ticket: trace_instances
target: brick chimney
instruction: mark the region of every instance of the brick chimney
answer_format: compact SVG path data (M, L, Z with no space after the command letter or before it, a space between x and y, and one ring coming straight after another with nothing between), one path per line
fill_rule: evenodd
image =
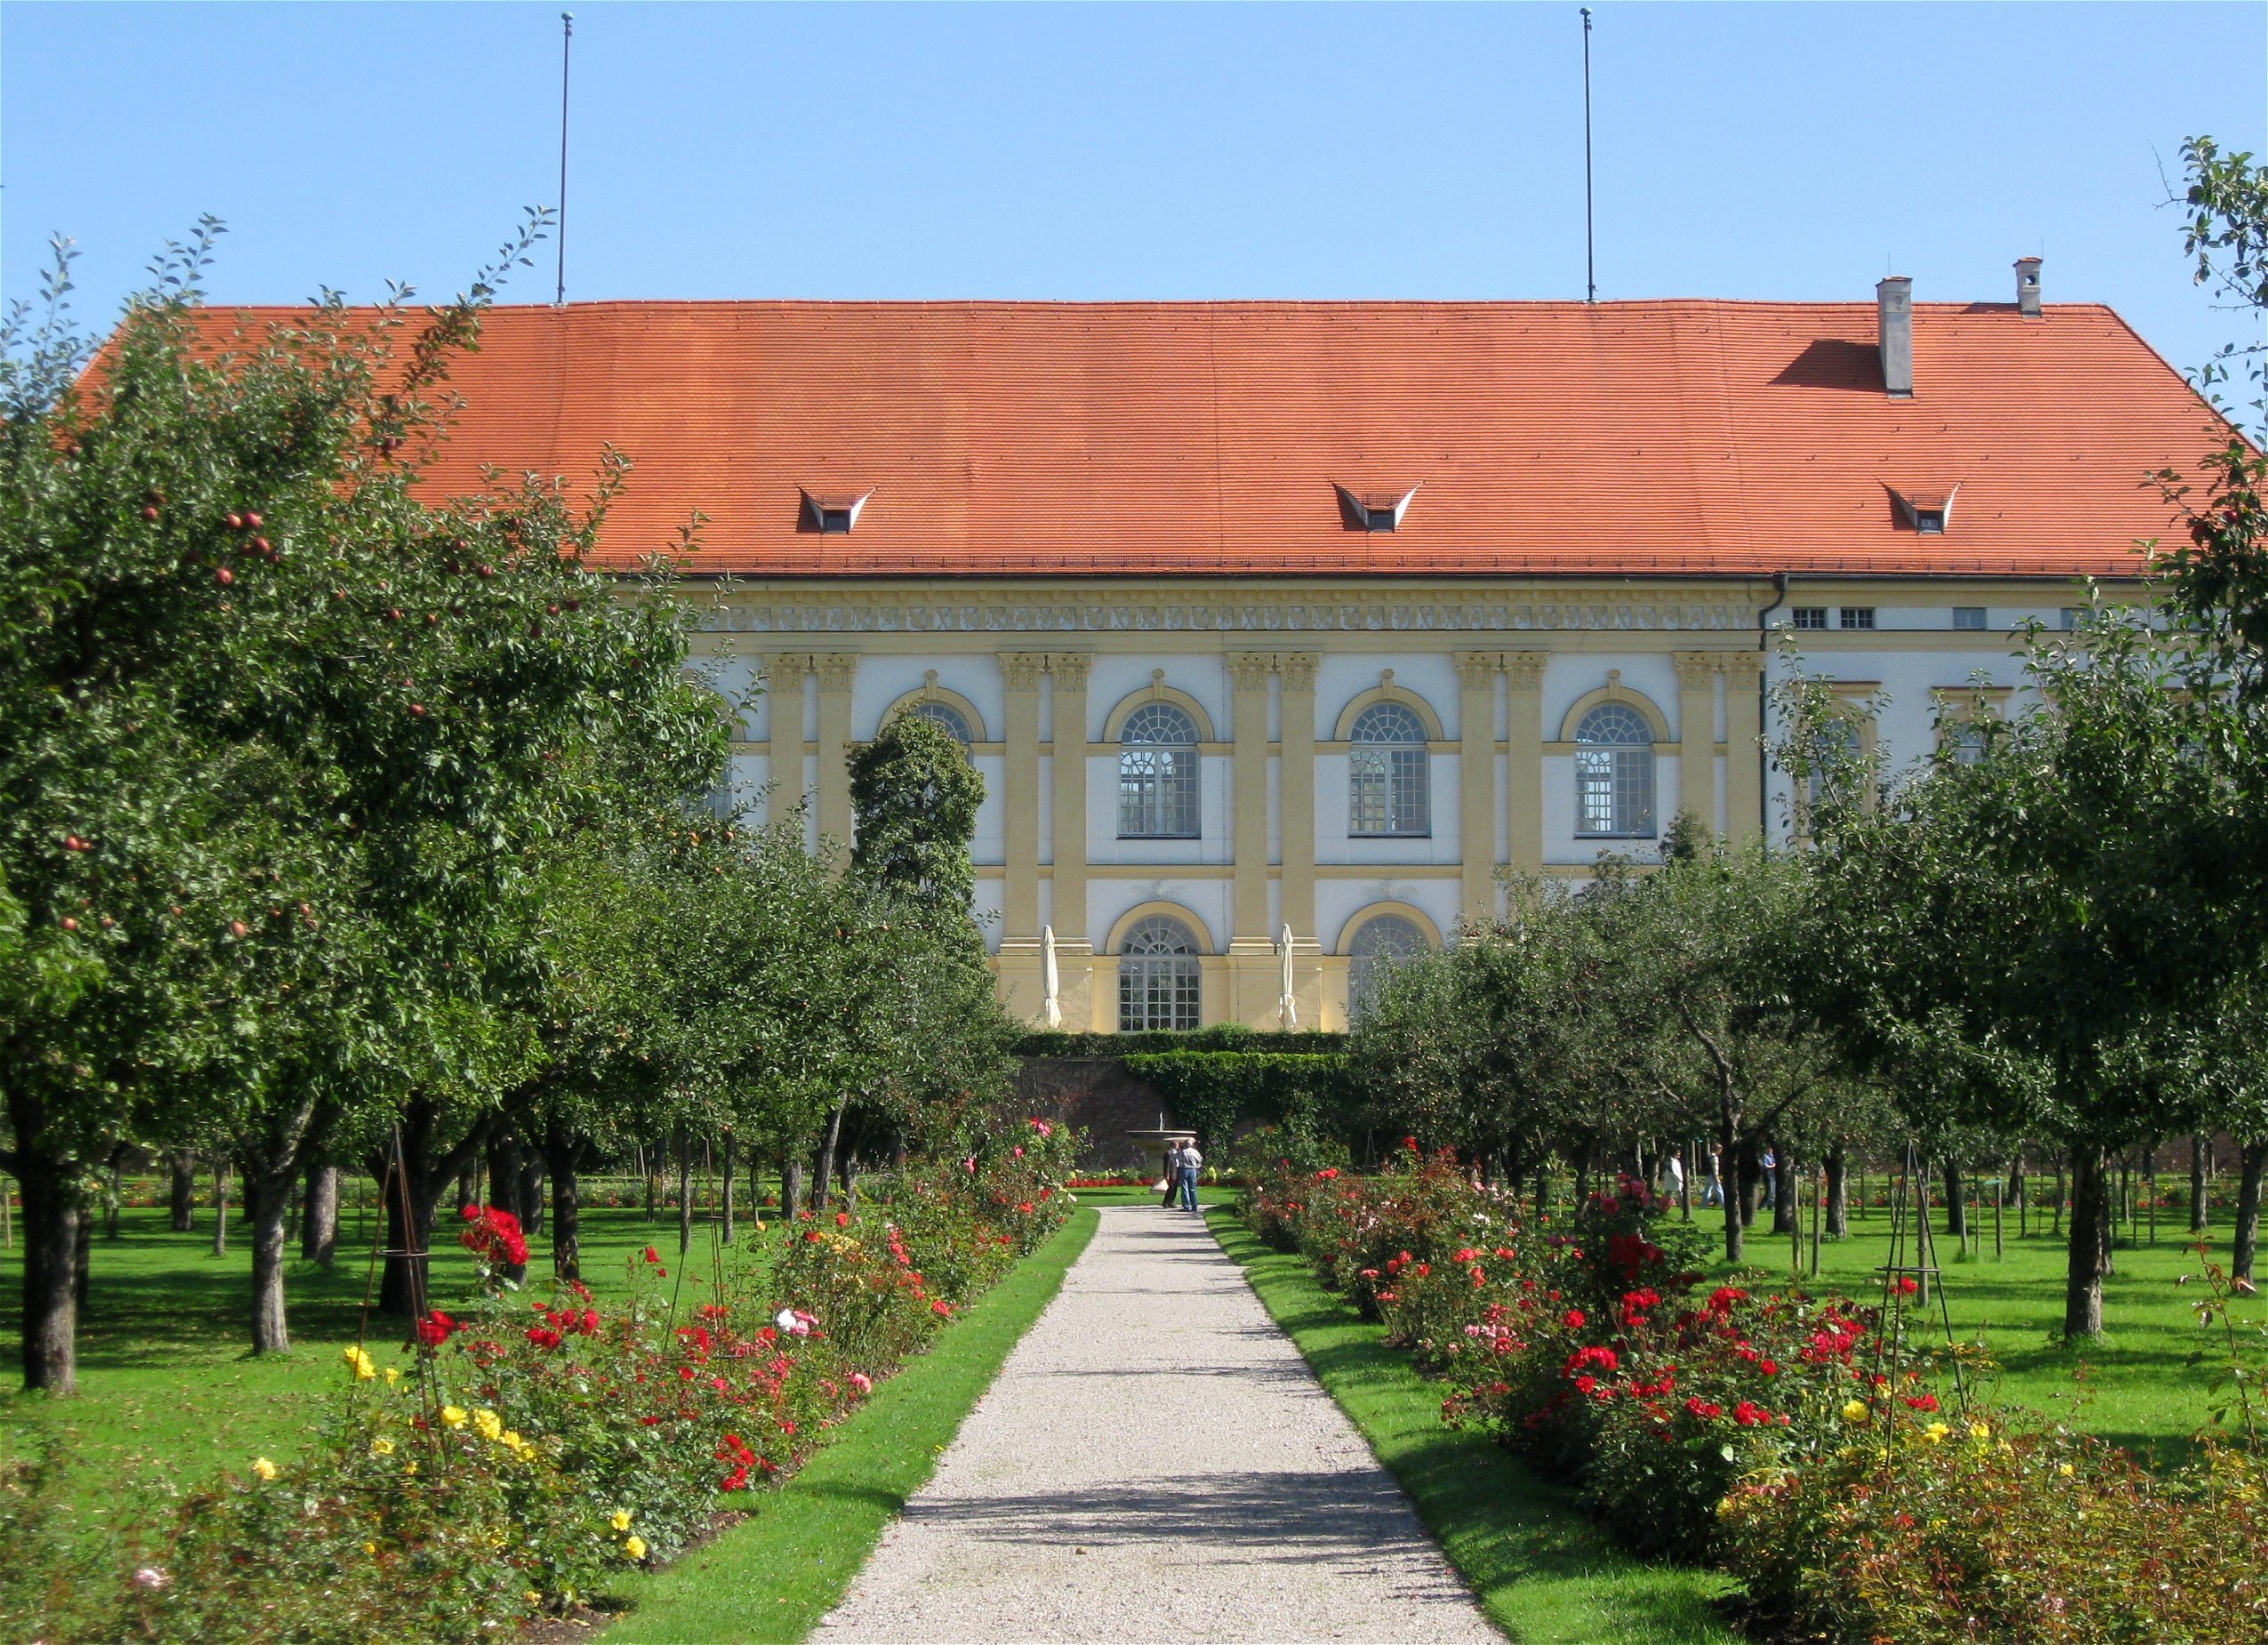
M1886 391L1890 397L1911 397L1914 391L1911 278L1894 276L1882 279L1877 286L1879 349Z
M2017 259L2015 265L2017 277L2017 300L2020 314L2027 317L2039 317L2042 315L2041 258L2033 256Z

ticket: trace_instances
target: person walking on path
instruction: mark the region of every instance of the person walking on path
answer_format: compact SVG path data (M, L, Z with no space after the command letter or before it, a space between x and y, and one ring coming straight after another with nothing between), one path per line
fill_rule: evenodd
M1664 1173L1664 1198L1675 1201L1683 1201L1685 1175L1681 1152L1672 1149L1666 1157Z
M1721 1146L1712 1142L1709 1147L1707 1158L1707 1175L1701 1203L1705 1208L1721 1206L1723 1200L1721 1172Z
M1179 1151L1179 1182L1183 1208L1193 1215L1198 1212L1197 1190L1198 1175L1203 1162L1201 1153L1193 1140Z
M1176 1140L1169 1147L1162 1161L1162 1178L1158 1186L1162 1192L1160 1208L1171 1208L1180 1194L1180 1168L1184 1144Z

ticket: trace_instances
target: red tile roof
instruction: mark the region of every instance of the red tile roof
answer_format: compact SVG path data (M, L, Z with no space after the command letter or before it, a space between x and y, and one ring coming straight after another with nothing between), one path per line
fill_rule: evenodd
M1915 397L1886 398L1875 348L1875 305L1666 301L1606 304L1371 302L1045 303L611 302L496 309L454 379L469 408L434 481L453 491L478 488L478 464L586 477L607 441L638 465L606 531L607 555L625 561L665 545L694 509L709 517L698 569L772 576L1541 574L1838 573L2068 575L2134 571L2133 541L2167 533L2167 510L2143 477L2163 464L2196 468L2215 420L2183 381L2108 308L2068 304L2027 320L2010 304L1915 306ZM1396 533L1348 531L1334 485L1364 497L1419 490ZM823 537L800 528L802 499L871 493L851 535ZM1894 498L1950 495L1958 500L1945 535L1918 536Z

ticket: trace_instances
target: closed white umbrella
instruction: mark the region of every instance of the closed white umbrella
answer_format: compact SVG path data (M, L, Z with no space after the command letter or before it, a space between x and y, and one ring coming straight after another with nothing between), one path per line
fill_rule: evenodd
M1279 1012L1281 1027L1287 1031L1297 1027L1298 1020L1294 991L1293 960L1293 935L1287 922L1281 929L1278 944L1280 958L1280 991Z
M1056 943L1051 926L1043 927L1043 1023L1050 1031L1060 1029L1063 1018L1059 1002L1059 978Z

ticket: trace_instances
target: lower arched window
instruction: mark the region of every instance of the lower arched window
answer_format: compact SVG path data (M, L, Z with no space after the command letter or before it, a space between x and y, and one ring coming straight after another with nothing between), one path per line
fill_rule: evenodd
M1577 834L1598 837L1650 837L1654 831L1654 763L1653 730L1643 716L1624 703L1607 702L1589 711L1580 722L1576 733Z
M1194 1030L1201 1025L1201 970L1198 944L1187 926L1166 915L1151 915L1138 921L1122 941L1120 960L1120 1030L1124 1032Z
M1378 702L1363 712L1352 726L1349 761L1349 834L1355 836L1425 836L1430 834L1428 761L1425 727L1415 712L1401 703Z
M1358 1021L1368 1012L1385 977L1395 963L1428 950L1431 944L1417 923L1401 915L1381 914L1365 922L1355 933L1351 943L1348 973L1348 1021Z

